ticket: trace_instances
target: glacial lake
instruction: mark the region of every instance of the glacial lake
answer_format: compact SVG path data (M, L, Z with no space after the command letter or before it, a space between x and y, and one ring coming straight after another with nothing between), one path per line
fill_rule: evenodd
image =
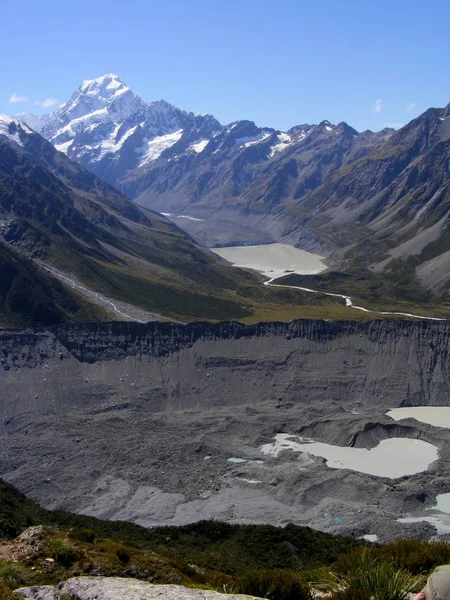
M291 273L302 274L317 274L327 269L322 256L301 250L289 245L280 243L269 244L253 246L240 246L217 248L211 248L211 251L230 262L234 266L244 268L251 268L265 275L269 278L277 278L287 274L286 271Z
M392 438L383 440L375 447L371 449L336 446L304 439L290 434L280 433L275 436L274 442L263 445L260 450L265 454L276 457L284 450L306 453L319 457L325 458L327 466L331 468L352 470L381 477L387 477L392 479L425 471L431 463L439 458L438 448L430 443L421 440L404 438Z
M425 510L433 513L431 514L423 514L419 516L406 517L397 519L398 522L403 523L409 523L428 522L436 528L438 534L442 535L450 533L450 492L436 495L436 505Z
M403 419L412 418L418 421L438 427L449 428L450 430L450 407L417 406L415 407L405 407L392 409L387 412L386 415L397 421Z

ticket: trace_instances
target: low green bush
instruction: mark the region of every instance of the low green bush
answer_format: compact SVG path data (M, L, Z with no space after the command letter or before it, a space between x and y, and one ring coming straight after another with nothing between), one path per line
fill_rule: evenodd
M0 584L0 600L17 600L18 597L12 593L11 589L7 586L1 583Z
M0 584L11 589L12 589L26 585L29 578L29 575L27 569L18 563L6 562L0 564Z
M74 540L87 543L94 543L96 536L95 531L91 529L82 529L76 530L70 532L68 537Z
M377 555L399 568L403 568L408 570L414 574L421 574L430 572L439 565L450 563L450 544L443 542L428 543L430 542L423 540L404 539L377 548Z
M117 558L124 564L128 564L130 561L130 556L128 552L122 548L118 548L120 549L117 549L116 554Z
M270 600L311 600L313 598L310 587L297 572L285 569L274 569L270 570L258 570L249 572L241 576L236 579L236 586L241 594L247 594Z
M351 553L345 557L340 557L336 563L340 570L329 570L323 577L321 581L312 584L315 588L330 593L332 600L360 600L364 598L370 598L374 600L406 600L411 592L418 592L424 584L424 577L415 575L405 569L398 568L391 562L387 561L376 555L376 550L368 549L363 549Z
M50 538L46 541L46 550L53 559L62 566L69 567L81 557L81 554L77 547L68 539L64 537L56 537Z

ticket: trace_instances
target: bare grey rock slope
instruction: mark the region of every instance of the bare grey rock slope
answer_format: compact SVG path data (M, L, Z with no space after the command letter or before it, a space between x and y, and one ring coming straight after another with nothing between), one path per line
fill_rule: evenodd
M47 586L20 588L14 592L18 597L27 600L57 600L69 596L78 600L143 600L158 597L164 600L249 600L254 597L240 594L224 594L209 590L192 589L177 585L156 585L130 578L108 577L74 577L56 586Z
M384 539L403 535L412 528L394 521L408 512L434 505L436 494L449 490L450 431L411 421L394 422L383 414L388 408L409 405L449 405L449 323L376 322L361 324L350 322L299 321L246 326L235 323L178 325L171 323L111 323L65 326L31 331L1 330L0 410L1 476L47 507L59 507L100 517L134 521L144 525L187 523L207 517L236 522L302 523L322 530L357 535L375 533ZM394 479L327 467L323 459L287 451L277 458L262 454L261 445L272 441L276 433L289 433L337 445L373 448L381 440L396 437L416 438L437 445L441 456L426 472ZM433 531L429 525L416 527L416 534Z

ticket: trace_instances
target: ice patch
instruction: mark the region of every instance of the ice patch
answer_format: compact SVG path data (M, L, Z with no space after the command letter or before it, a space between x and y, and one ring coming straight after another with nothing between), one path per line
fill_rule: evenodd
M119 139L116 138L120 129L120 125L121 124L117 125L112 133L108 139L101 142L98 147L101 150L96 160L100 160L107 154L113 154L119 152L126 140L135 133L139 126L139 125L134 126L124 133L124 135Z
M358 539L361 539L369 542L374 543L378 542L379 539L377 535L375 534L366 534L364 535L359 537Z
M198 222L204 222L205 220L200 218L196 218L191 216L185 215L179 215L175 218L185 219Z
M147 164L156 160L162 153L162 152L171 147L181 138L184 130L181 129L172 133L161 136L159 136L147 141L143 151L140 166Z
M201 153L206 147L210 140L202 140L200 141L190 145L188 149L193 151L197 153Z
M241 147L250 147L254 145L262 142L268 138L269 136L270 138L270 133L262 133L257 136L245 138L240 138L236 140L236 145L241 145Z
M271 149L270 153L270 157L273 157L276 153L281 152L287 148L292 142L292 141L291 137L287 134L285 133L281 133L277 135L278 143L272 146Z
M203 222L206 220L199 218L194 217L187 215L175 215L172 213L161 213L162 215L166 217L171 218L185 219L198 222Z
M72 139L67 142L66 142L59 144L55 144L55 148L59 151L65 153L66 155L68 151L73 142L73 140Z
M247 460L246 459L231 457L227 459L228 462L238 464L247 462Z

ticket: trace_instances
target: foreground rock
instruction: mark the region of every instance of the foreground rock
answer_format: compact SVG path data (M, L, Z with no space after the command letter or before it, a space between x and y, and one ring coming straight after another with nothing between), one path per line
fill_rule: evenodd
M46 586L22 588L15 591L18 596L27 600L58 600L69 597L78 600L149 600L153 598L160 597L166 600L220 600L249 599L253 597L239 594L224 594L213 591L196 589L190 589L177 585L156 585L130 578L106 577L74 577L56 586Z

